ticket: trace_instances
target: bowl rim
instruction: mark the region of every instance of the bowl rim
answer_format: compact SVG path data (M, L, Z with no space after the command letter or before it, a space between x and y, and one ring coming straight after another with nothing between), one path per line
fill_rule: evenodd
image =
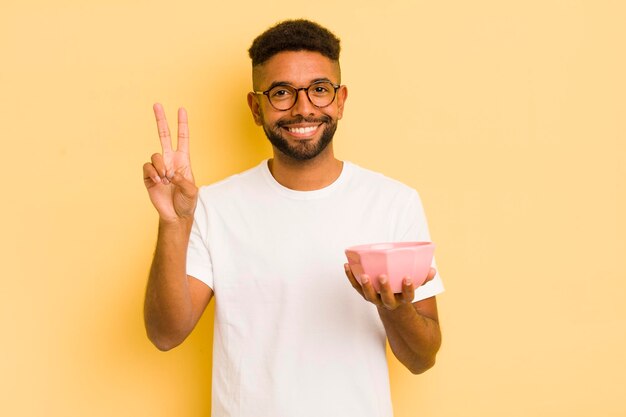
M362 253L373 252L381 252L379 251L389 252L399 250L415 248L422 247L430 247L434 248L434 243L430 241L412 241L408 242L385 242L365 244L348 247L345 251L358 252ZM387 246L392 244L392 247L385 248L380 246Z

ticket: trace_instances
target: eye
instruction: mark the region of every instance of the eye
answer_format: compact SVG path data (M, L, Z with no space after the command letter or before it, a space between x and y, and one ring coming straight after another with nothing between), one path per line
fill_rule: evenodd
M328 95L333 90L333 86L331 84L327 83L319 83L312 85L309 89L309 93L314 95L317 96L321 96Z
M281 86L277 87L273 88L275 89L270 90L269 95L271 99L282 100L291 98L293 95L293 91L289 88L284 86Z

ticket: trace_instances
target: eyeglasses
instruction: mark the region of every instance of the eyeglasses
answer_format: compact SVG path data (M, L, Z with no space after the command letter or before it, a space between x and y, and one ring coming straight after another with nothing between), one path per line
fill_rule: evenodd
M304 90L310 102L315 106L319 108L323 108L328 106L334 101L337 89L341 86L327 81L317 81L306 87L297 88L288 84L279 84L265 91L254 91L255 94L262 94L266 96L274 109L281 111L285 111L294 107L297 101L299 95L299 91Z

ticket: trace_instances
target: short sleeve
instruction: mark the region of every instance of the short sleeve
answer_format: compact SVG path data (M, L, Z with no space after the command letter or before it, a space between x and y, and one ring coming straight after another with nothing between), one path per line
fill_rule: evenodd
M214 287L213 280L212 265L208 242L208 233L209 219L207 209L201 198L199 198L194 215L194 221L190 235L187 253L186 265L187 275L191 276L203 282L213 289Z
M431 239L425 214L419 195L414 189L410 195L408 203L399 220L399 236L398 241L431 241ZM437 271L436 275L432 280L416 289L413 303L434 296L443 292L444 288L439 272L437 268L435 258L433 258L432 265ZM437 245L435 241L435 254L437 250Z

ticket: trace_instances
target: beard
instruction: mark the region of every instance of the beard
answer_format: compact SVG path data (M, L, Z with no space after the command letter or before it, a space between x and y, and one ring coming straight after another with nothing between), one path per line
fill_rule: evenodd
M302 117L286 121L279 121L273 128L264 124L263 129L268 139L275 148L285 155L297 161L306 161L314 158L320 154L331 143L337 128L337 122L325 115L318 118L306 118ZM320 139L316 142L305 140L298 141L295 145L291 145L282 135L282 128L292 124L298 123L324 123L323 130Z

